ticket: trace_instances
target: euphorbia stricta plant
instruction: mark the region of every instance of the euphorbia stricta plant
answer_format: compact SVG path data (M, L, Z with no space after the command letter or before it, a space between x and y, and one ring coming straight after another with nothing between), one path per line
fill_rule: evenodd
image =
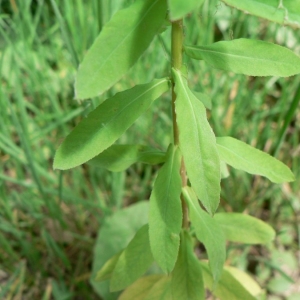
M259 40L239 39L218 42L208 45L184 45L183 18L205 2L198 0L137 0L130 6L117 12L106 25L88 52L79 68L75 85L76 99L86 99L102 94L116 83L133 66L148 47L156 35L160 33L167 20L172 27L171 36L172 57L169 77L157 79L118 93L101 104L76 126L57 150L53 168L64 170L89 162L113 171L122 171L135 162L163 164L158 172L150 198L149 223L141 227L126 248L105 263L97 277L98 281L109 280L111 292L124 290L119 299L205 299L205 289L211 290L219 299L255 299L258 295L241 281L240 271L231 267L224 267L226 256L225 242L229 241L250 244L263 244L271 241L275 234L269 225L251 216L239 213L216 213L220 199L220 184L223 173L221 167L226 164L234 168L266 177L274 183L294 181L294 176L288 167L269 155L229 136L216 137L207 119L207 96L192 91L182 64L184 54L195 60L204 60L210 67L251 76L289 76L300 73L300 58L289 49ZM173 113L173 136L165 153L144 145L114 144L123 133L164 93L170 93L170 109ZM278 8L259 0L256 7L251 1L223 1L228 4L274 21L289 24L289 20L276 13L276 19L271 11ZM206 248L207 260L199 260L194 253L194 235ZM161 268L161 274L144 275L154 261ZM269 10L260 11L261 4L267 5ZM283 11L288 12L289 7L284 7Z

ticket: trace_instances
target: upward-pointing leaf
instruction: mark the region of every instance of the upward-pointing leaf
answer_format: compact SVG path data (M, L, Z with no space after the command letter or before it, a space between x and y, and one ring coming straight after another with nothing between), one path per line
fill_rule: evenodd
M167 154L166 162L160 170L154 184L154 187L150 199L149 228L149 233L151 249L155 260L165 273L170 273L174 267L178 253L180 238L179 234L180 234L182 222L182 213L180 196L181 192L181 179L180 175L181 157L178 147L170 145Z
M196 196L193 190L189 186L182 189L184 197L188 205L189 209L189 215L192 223L195 229L196 236L204 245L208 254L209 262L214 281L216 282L219 280L222 273L223 266L226 257L225 238L222 230L218 223L200 207Z
M300 57L287 48L263 41L246 39L237 39L230 41L223 41L214 43L210 45L200 46L185 46L185 50L186 54L195 59L205 60L209 65L215 68L234 72L238 74L243 74L251 76L276 76L285 77L294 75L300 73Z
M203 4L204 0L168 0L169 7L170 11L170 16L171 20L177 20L182 18L187 14L191 12L198 7Z
M237 169L243 170L251 174L255 174L264 176L273 182L278 183L294 181L294 176L290 169L285 165L281 162L268 154L248 145L245 143L231 137L217 137L218 151L221 159L229 165Z
M188 176L192 186L200 200L210 214L213 214L218 207L220 195L220 162L217 150L215 136L207 120L205 107L195 96L189 89L185 80L178 71L173 70L175 82L175 92L177 97L175 103L179 133L180 148L184 159Z
M67 137L57 150L54 161L54 168L63 170L75 167L88 161L109 147L131 126L138 117L148 109L152 102L156 99L169 88L169 83L167 79L158 79L146 84L139 85L129 90L117 94L104 102L88 115L86 119L83 119Z
M161 27L165 19L167 10L166 0L137 0L133 5L116 13L110 21L106 25L88 52L79 68L75 85L75 95L77 99L84 99L96 96L108 89L116 82L131 68L148 46Z

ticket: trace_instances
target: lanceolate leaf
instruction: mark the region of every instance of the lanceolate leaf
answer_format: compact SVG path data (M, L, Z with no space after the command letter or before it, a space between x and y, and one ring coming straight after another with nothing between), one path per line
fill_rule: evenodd
M143 277L139 279L130 286L122 293L118 299L119 300L144 300L149 292L153 287L160 279L164 278L164 275L160 275L156 274L155 275L151 275Z
M220 300L242 300L240 299L247 300L256 300L257 298L252 295L233 275L224 268L222 276L216 288L214 285L213 278L206 262L201 262L202 270L205 286L206 287L213 292L213 294L217 296Z
M251 216L239 213L217 213L214 217L217 222L222 228L224 232L226 239L230 241L243 243L248 244L263 244L268 243L274 239L275 235L275 231L269 225L258 219Z
M172 295L171 284L171 277L169 276L164 276L157 282L154 285L147 295L144 299L145 300L175 300Z
M205 108L189 89L185 80L178 71L173 70L175 82L175 92L177 97L175 103L179 133L180 148L184 159L188 176L192 186L200 200L210 214L213 214L218 207L220 195L220 162L217 150L215 136L207 120Z
M166 153L154 148L142 145L113 145L94 158L88 162L90 164L99 167L101 167L113 172L120 172L125 170L133 164L139 162L150 164L158 164L164 162L165 160Z
M178 258L174 269L172 273L172 294L174 299L205 300L205 292L200 262L199 261L194 254L193 245L190 237L186 231L184 231L181 236L182 236Z
M214 281L217 282L220 278L222 273L223 265L225 261L226 255L225 240L223 232L221 228L217 222L201 208L199 204L196 196L193 190L189 186L182 189L184 197L188 205L189 209L189 214L192 225L194 226L197 238L203 243L206 249L208 256L209 260L209 264L212 272Z
M226 0L221 0L231 6L253 15L278 23L282 25L288 25L296 28L300 28L300 2L296 0L288 1L282 1L281 5L279 0Z
M201 101L206 108L210 110L212 109L212 102L210 98L210 97L205 94L200 92L192 91L194 95L195 95L197 99Z
M290 169L285 165L281 162L266 153L259 150L243 142L238 140L231 137L217 137L218 150L221 160L225 161L229 165L237 169L243 170L251 174L255 174L267 177L271 181L276 183L289 182L294 180L294 176Z
M237 39L230 41L224 41L218 42L205 46L185 46L185 50L186 54L195 59L205 60L209 65L215 68L234 72L238 74L243 74L253 76L276 76L285 77L294 75L300 73L300 57L287 48L267 42L257 40L243 39Z
M117 94L101 104L84 119L75 128L64 141L57 150L54 161L54 168L63 170L75 167L91 159L109 147L131 126L138 117L148 109L152 102L169 89L169 81L166 79L159 79L146 84L138 85L131 89Z
M110 21L106 25L88 52L79 68L75 85L75 95L77 99L84 99L96 96L102 93L108 89L122 77L135 63L141 55L148 47L153 38L157 34L165 20L167 9L166 0L137 0L133 5L116 13Z
M117 263L115 267L111 278L110 289L112 291L116 291L121 290L128 286L145 273L150 266L153 262L153 257L150 248L148 230L149 230L148 225L144 225L137 233L133 239L122 253L119 258Z
M191 12L203 4L204 0L183 0L185 1L179 0L168 0L169 7L170 11L170 16L171 20L177 20L182 18L187 14Z
M169 273L173 270L178 253L180 238L180 234L182 222L182 213L180 196L181 192L181 179L180 175L181 157L178 147L170 145L167 154L166 162L160 170L154 184L153 190L151 194L150 201L149 228L149 233L151 249L155 260L164 272Z

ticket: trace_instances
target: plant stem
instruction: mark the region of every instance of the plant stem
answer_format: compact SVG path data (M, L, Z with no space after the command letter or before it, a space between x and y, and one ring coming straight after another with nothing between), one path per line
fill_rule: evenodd
M181 69L182 65L183 40L183 24L182 20L172 22L172 38L171 42L172 46L172 68L179 70ZM174 144L177 145L179 144L179 132L176 120L176 114L175 107L176 95L174 89L174 81L173 79L172 94L172 104L173 122L173 126ZM189 228L188 211L187 205L185 202L182 195L181 196L183 217L182 228ZM183 159L182 159L180 171L181 178L182 182L182 186L187 186L187 179L185 165Z

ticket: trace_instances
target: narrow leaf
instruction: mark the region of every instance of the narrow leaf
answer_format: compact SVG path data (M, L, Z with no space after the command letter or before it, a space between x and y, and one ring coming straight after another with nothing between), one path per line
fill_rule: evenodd
M153 257L150 248L148 230L149 230L148 225L144 225L136 234L125 250L121 254L115 267L113 272L110 285L110 289L112 292L124 289L131 284L147 271L147 270L153 262Z
M140 162L153 165L161 163L165 161L166 153L154 148L142 145L113 145L101 153L88 162L89 164L106 169L113 172L120 172L125 170L135 163Z
M247 172L251 174L255 174L260 175L266 177L270 180L275 183L289 182L295 179L293 174L289 168L281 162L276 159L268 154L257 149L243 142L238 140L231 137L217 137L218 151L221 159L234 168L242 170Z
M108 23L104 27L102 31L88 52L79 68L75 85L75 95L77 99L84 99L96 96L102 93L108 89L122 77L129 70L148 47L153 38L159 31L165 20L167 9L166 0L137 0L131 6L116 13Z
M217 150L216 142L214 134L207 120L205 108L189 89L185 80L178 71L173 70L175 82L175 92L177 97L175 103L179 133L180 148L184 159L188 176L192 186L201 202L210 214L213 214L218 207L220 195L220 162Z
M170 145L167 154L166 162L160 170L154 184L153 190L151 194L150 201L149 228L149 233L151 249L155 260L164 272L169 273L173 270L178 253L180 238L180 234L182 222L182 213L180 196L181 192L181 179L180 175L181 157L178 147Z
M109 259L104 265L98 272L96 276L95 281L100 282L110 279L112 275L114 269L122 252L123 251L121 251Z
M256 300L257 298L252 295L233 275L224 268L222 276L216 288L214 288L214 283L212 275L210 271L206 262L201 262L203 273L203 277L205 285L208 289L212 291L214 295L218 297L221 300L229 300L227 299L234 300Z
M54 160L54 168L63 170L75 167L88 161L109 147L133 124L138 117L148 109L152 102L169 89L169 81L166 79L158 79L146 84L139 85L129 90L118 93L114 96L101 104L76 126L75 128L67 137L57 150Z
M175 297L174 299L172 295L171 284L171 277L169 276L164 276L157 282L154 285L145 298L145 300L177 300Z
M186 231L184 231L181 236L182 236L178 258L174 269L172 273L172 294L174 299L205 300L205 292L203 280L202 276L201 265L199 261L194 254L193 245L190 237Z
M228 178L230 174L229 173L226 163L221 160L220 162L221 172L221 178L223 179Z
M195 59L203 59L211 66L215 68L233 72L239 74L243 74L251 76L276 76L285 77L294 75L300 73L300 57L287 48L267 42L257 40L243 39L243 38L230 41L224 41L218 42L205 46L185 46L185 50L186 54Z
M203 243L206 249L208 255L210 268L215 282L219 280L221 276L224 262L226 257L225 238L222 230L218 223L200 207L196 196L193 190L189 186L182 189L184 197L188 205L189 209L189 214L192 225L194 226L197 238Z
M217 213L214 217L215 219L223 229L226 239L230 241L243 243L248 244L263 244L268 243L273 240L275 236L275 232L272 227L260 220L251 216L239 213Z
M290 1L268 0L221 0L231 6L248 13L283 25L288 25L294 28L300 28L300 1Z
M170 11L170 19L173 20L177 20L182 18L187 14L191 12L196 9L203 4L204 0L184 0L186 1L178 0L168 0L168 3Z
M163 275L158 275L154 274L156 275L151 275L143 277L139 279L126 289L120 296L118 300L144 300L149 292L158 281L163 278Z
M205 94L200 92L192 91L195 96L198 100L202 102L202 103L207 109L211 110L212 108L212 102L209 96Z

